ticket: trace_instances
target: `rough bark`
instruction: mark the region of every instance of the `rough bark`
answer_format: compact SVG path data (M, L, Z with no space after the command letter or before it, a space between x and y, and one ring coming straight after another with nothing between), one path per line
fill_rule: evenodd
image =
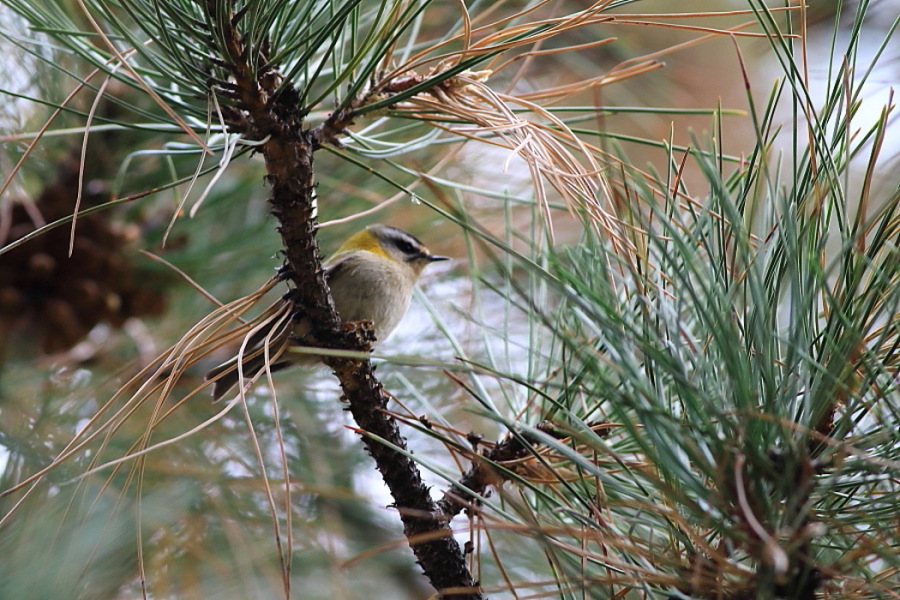
M227 78L210 77L226 108L223 113L231 129L250 139L264 141L260 148L265 161L272 214L277 218L284 248L286 267L282 275L294 286L289 296L296 308L313 326L311 337L319 345L326 348L369 351L372 337L364 328L342 328L325 280L316 239L315 196L313 153L320 144L332 142L349 123L348 112L341 111L315 130L304 129L304 115L298 101L299 96L291 86L283 86L265 56L249 57L238 30L241 15L216 15L218 2L207 0L206 5L212 23L216 23L226 56L218 58L210 67L210 72L227 73ZM409 542L425 575L442 597L460 600L476 600L483 597L467 567L464 555L450 528L422 479L415 462L404 453L407 446L396 422L385 409L390 398L376 378L370 361L333 357L325 360L338 378L350 411L363 435L362 439L391 493Z

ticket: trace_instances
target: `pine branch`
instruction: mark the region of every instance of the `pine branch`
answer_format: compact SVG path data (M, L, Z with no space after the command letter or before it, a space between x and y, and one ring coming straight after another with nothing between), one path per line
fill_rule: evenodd
M483 496L489 487L497 485L507 478L502 469L502 463L513 462L523 459L534 452L533 446L541 441L526 433L510 433L501 441L493 445L490 449L479 454L457 483L452 486L437 504L441 513L448 521L465 509L473 508L479 504L478 496ZM566 438L569 434L561 431L550 421L543 421L534 428L556 439ZM597 436L606 437L611 433L612 427L607 421L588 424ZM481 440L476 438L472 440L473 445L479 444Z
M234 81L234 93L239 99L240 110L228 113L229 124L251 139L266 140L261 147L271 188L271 211L278 220L287 263L284 275L295 285L290 296L298 313L304 314L315 327L310 336L321 347L367 352L371 349L372 334L363 328L346 329L342 326L325 280L316 239L315 196L313 153L322 143L332 140L346 124L342 114L328 120L328 130L304 130L296 90L291 86L283 86L278 94L271 94L271 74L252 69L240 36L235 27L236 16L217 14L217 2L208 0L206 5L213 22L218 23L229 55L225 58ZM375 377L374 368L369 360L332 357L324 361L337 375L350 411L364 436L363 442L390 490L404 526L404 532L426 576L445 599L474 600L483 598L466 565L464 556L446 520L439 518L440 512L410 455L397 423L385 410L390 396Z

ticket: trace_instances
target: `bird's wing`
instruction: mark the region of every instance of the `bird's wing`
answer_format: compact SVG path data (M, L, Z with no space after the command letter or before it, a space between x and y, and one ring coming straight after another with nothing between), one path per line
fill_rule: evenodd
M352 255L347 255L334 260L333 258L324 265L325 275L326 280L330 285L339 274L345 270Z

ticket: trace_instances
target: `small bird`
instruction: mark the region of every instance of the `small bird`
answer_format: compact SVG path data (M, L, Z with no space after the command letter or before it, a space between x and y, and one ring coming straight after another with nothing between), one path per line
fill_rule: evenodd
M376 223L354 234L343 243L334 255L324 262L325 276L331 291L337 313L343 322L368 321L372 323L377 340L382 341L390 335L407 311L414 286L424 268L432 262L448 260L448 257L433 255L417 238L397 228ZM241 358L241 371L245 379L253 378L265 365L265 354L261 350L262 341L268 337L271 352L291 343L291 338L302 338L309 333L309 323L301 320L273 337L259 331L253 338ZM214 380L213 397L218 400L239 381L238 356L208 372L205 380ZM274 371L295 365L312 366L320 360L314 355L297 353L293 356L283 352L280 360L270 365L270 370Z

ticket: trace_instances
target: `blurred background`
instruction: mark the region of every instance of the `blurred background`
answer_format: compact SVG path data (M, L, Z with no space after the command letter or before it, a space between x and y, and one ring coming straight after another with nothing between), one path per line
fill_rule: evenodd
M147 95L112 80L99 96L89 90L75 95L36 146L30 144L75 84L45 59L84 76L85 63L0 1L4 69L0 73L0 169L6 186L0 198L0 247L20 242L0 257L0 490L9 488L48 465L80 431L95 430L97 415L123 385L214 308L198 287L225 303L256 290L281 266L280 239L268 210L263 160L247 147L220 173L209 158L195 182L199 154L183 135L156 124L160 109ZM69 460L43 475L29 495L15 494L0 499L7 520L0 530L0 598L279 598L288 579L295 599L429 598L433 592L416 567L386 491L339 400L339 387L327 369L274 374L275 391L262 381L248 397L246 416L237 409L146 457L83 476L85 470L133 451L149 421L202 383L204 373L236 350L227 346L188 367L168 401L121 416ZM321 248L328 256L347 235L373 222L389 223L415 234L434 252L455 258L426 271L409 313L394 335L377 349L378 373L398 402L394 409L414 422L420 415L447 434L500 439L507 427L452 374L475 367L497 413L535 424L542 418L525 389L510 391L502 375L517 374L530 382L553 369L546 356L558 351L514 289L532 276L510 256L499 255L432 207L460 216L527 257L539 256L545 234L527 165L508 149L444 135L441 141L379 158L356 139L316 154ZM587 87L565 99L570 124L592 145L652 177L676 170L671 151L709 143L735 164L754 152L757 136L747 92L760 113L785 73L766 39L723 35L719 32L749 22L746 32L761 32L747 2L679 1L680 18L671 18L672 2L614 2L608 14L633 22L575 28L549 40L540 50L573 47L569 52L538 53L489 81L494 89L520 94L575 84L649 60L655 67L613 83ZM806 29L811 102L829 102L825 82L842 59L876 65L865 86L855 127L869 129L898 79L897 2L873 2L861 27L853 26L854 3L810 1ZM493 598L575 597L575 591L557 589L540 536L524 538L499 526L479 555L503 558L472 563ZM465 462L425 426L406 430L418 460L439 465L424 474L436 493L447 488ZM869 178L864 158L848 168L847 187L873 185L873 198L883 203L897 186L896 118L890 118L878 174ZM222 408L198 394L155 428L148 443L175 438L216 416ZM551 194L554 238L545 242L558 249L574 245L584 236L582 221ZM424 41L445 34L446 14L458 4L434 2L418 32ZM686 195L701 198L708 194L708 177L696 163L687 163L678 179ZM775 114L774 130L800 119L796 106L785 102ZM831 47L853 32L862 32L854 56L843 57ZM545 6L541 15L570 13L591 4L572 0ZM584 587L577 597L622 597L609 589ZM78 220L28 236L45 225L72 216L80 192ZM357 120L352 129L365 136L379 116ZM790 152L792 138L784 134L768 153ZM462 524L459 540L484 545ZM56 5L84 21L76 3ZM82 129L90 112L94 129L85 142ZM272 490L271 502L257 456L262 458ZM412 121L410 140L428 127ZM140 251L160 256L172 266L161 264ZM326 101L311 122L328 112ZM539 284L531 297L541 304Z

